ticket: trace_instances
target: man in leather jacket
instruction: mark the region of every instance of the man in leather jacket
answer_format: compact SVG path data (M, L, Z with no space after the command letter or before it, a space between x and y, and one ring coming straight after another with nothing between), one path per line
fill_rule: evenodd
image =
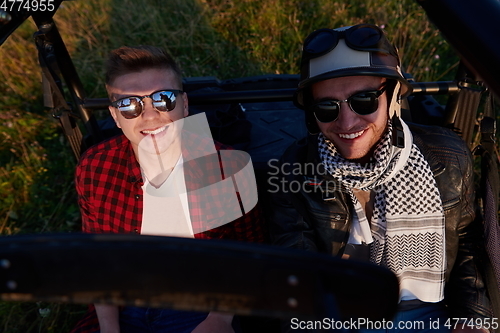
M401 99L410 94L412 87L401 74L398 52L378 26L363 24L333 30L323 28L312 33L304 42L301 66L301 81L294 97L295 104L305 110L306 122L310 135L288 148L280 161L270 161L269 190L272 194L271 237L274 244L294 248L327 253L345 258L368 261L387 267L395 273L400 282L400 302L393 326L398 329L398 322L408 321L439 322L440 331L492 330L489 300L481 275L482 246L480 222L475 216L474 191L471 156L465 144L457 135L445 128L406 124L401 118ZM424 329L431 330L428 323Z

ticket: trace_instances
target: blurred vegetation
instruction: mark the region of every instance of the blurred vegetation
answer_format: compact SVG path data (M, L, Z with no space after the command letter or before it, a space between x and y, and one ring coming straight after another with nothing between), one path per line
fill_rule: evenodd
M263 74L297 74L302 41L313 30L325 27L332 28L360 23L373 23L384 27L390 37L400 49L406 71L411 73L417 81L452 79L458 59L436 29L428 22L422 9L412 0L203 0L82 0L63 3L55 17L56 22L74 62L89 97L105 97L103 62L110 50L123 45L149 44L167 48L179 62L186 77L215 76L222 79ZM32 35L37 29L32 21L26 21L1 47L0 60L0 195L3 199L0 203L0 235L49 232L74 232L80 229L79 213L73 188L74 157L57 123L43 107L40 71ZM84 307L54 304L0 302L0 332L66 332L84 312Z

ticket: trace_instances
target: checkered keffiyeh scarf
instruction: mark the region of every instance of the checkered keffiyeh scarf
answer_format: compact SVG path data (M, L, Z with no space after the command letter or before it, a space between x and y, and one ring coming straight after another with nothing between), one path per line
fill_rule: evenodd
M403 123L405 138L405 149L396 148L391 143L391 132L390 128L374 152L373 161L367 164L355 163L341 157L333 144L320 133L319 138L319 153L326 170L344 185L351 197L361 228L366 243L371 243L371 261L389 268L398 276L400 283L400 296L404 299L416 298L426 302L437 302L443 299L445 261L444 222L444 214L439 192L431 170L423 155L412 141L412 137L407 125ZM370 190L375 192L374 208L371 225L367 220L364 210L351 189Z

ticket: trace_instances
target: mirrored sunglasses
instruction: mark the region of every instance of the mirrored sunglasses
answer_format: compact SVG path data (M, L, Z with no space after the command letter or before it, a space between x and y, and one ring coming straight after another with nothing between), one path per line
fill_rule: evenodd
M135 118L142 114L144 107L143 98L151 98L154 109L161 112L171 111L175 109L177 96L184 92L181 90L161 90L152 93L152 94L144 96L131 96L119 99L111 103L112 106L118 109L125 119L131 119Z

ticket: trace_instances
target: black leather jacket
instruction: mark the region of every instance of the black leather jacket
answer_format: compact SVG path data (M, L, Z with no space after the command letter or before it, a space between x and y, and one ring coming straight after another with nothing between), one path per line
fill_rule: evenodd
M440 127L430 127L419 125L409 125L413 135L414 142L422 152L433 171L442 199L445 215L446 258L447 262L446 277L445 301L450 310L450 317L491 317L489 302L480 272L482 252L481 222L475 219L474 189L471 158L471 154L462 140L451 131ZM351 220L351 204L349 196L323 169L317 153L317 136L310 136L289 147L279 162L273 166L269 179L269 190L272 204L270 226L272 243L282 246L341 255L348 239Z

